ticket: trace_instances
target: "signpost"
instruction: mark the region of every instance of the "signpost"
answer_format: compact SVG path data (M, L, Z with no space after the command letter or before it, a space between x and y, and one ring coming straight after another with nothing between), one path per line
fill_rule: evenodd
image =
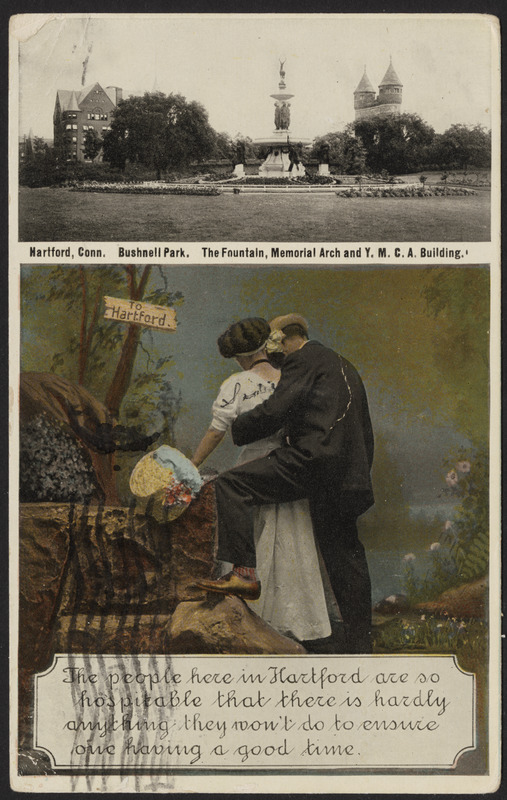
M159 330L171 331L173 332L177 329L176 313L174 309L166 306L160 306L128 299L105 296L105 307L104 318L151 328Z

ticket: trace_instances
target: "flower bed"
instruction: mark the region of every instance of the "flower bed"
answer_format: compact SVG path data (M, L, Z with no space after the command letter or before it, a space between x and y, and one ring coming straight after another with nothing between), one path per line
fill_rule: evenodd
M306 175L295 178L285 177L273 177L249 176L236 180L235 184L242 186L248 185L255 186L274 186L315 185L329 185L336 182L332 176Z
M362 189L356 188L352 188L342 191L336 192L337 197L350 198L379 197L425 197L466 195L466 196L478 194L475 190L464 188L433 186L412 185L401 187L390 187Z
M216 196L222 193L216 186L205 186L201 184L175 185L162 184L154 182L152 183L136 183L120 184L91 182L87 182L70 187L71 191L86 192L133 194L158 195L173 195Z
M221 172L221 173L201 175L199 180L202 182L217 182L228 181L226 182L232 181L237 177L233 172Z

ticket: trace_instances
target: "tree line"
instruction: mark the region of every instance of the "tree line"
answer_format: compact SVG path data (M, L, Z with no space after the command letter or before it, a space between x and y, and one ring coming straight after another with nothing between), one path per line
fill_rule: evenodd
M489 169L491 161L491 132L480 125L453 124L442 134L436 133L434 129L415 114L401 114L366 120L356 120L345 127L344 131L329 133L315 141L311 153L313 157L320 158L325 151L330 163L336 171L347 174L376 173L386 172L393 175L428 170L446 171L450 170Z
M165 175L188 169L192 165L204 165L209 161L229 162L227 169L232 170L234 164L244 159L263 158L266 154L247 137L234 139L226 133L215 131L209 123L208 114L203 105L195 101L187 101L181 94L148 93L122 100L115 110L110 129L101 138L96 131L87 131L84 140L84 156L92 162L100 157L104 163L68 162L64 143L52 148L40 138L27 141L20 169L20 182L25 185L40 186L86 177L100 179L107 172L124 174L126 169L142 169L151 173L159 180ZM345 174L388 173L393 175L424 170L451 170L486 169L490 167L491 133L479 125L454 124L442 134L435 133L434 129L415 114L403 114L368 120L356 120L339 132L332 132L316 139L312 147L301 153L303 162L329 161L332 171Z

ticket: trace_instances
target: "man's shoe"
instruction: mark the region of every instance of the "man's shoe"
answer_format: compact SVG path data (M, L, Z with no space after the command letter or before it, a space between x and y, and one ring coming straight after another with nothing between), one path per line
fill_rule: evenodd
M261 584L257 581L248 581L232 571L217 580L200 580L195 582L196 586L205 590L218 593L234 595L246 600L255 600L259 598L261 593Z

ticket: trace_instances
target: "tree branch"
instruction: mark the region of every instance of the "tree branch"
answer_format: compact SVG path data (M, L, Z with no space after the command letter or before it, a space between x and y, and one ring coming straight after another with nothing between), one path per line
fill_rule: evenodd
M142 299L151 270L151 265L146 265L143 272L136 294L135 299L139 300Z
M92 340L94 329L98 314L98 310L100 306L100 302L102 289L102 281L97 288L92 314L88 329L85 346L85 350L83 360L84 361L83 368L83 378L89 355L91 342Z
M78 368L78 384L83 384L86 360L85 348L86 344L86 328L87 306L86 281L84 267L80 265L79 271L82 293L82 307L80 333Z
M127 275L127 282L129 290L130 299L136 299L136 278L135 267L132 265L127 265L125 268Z

